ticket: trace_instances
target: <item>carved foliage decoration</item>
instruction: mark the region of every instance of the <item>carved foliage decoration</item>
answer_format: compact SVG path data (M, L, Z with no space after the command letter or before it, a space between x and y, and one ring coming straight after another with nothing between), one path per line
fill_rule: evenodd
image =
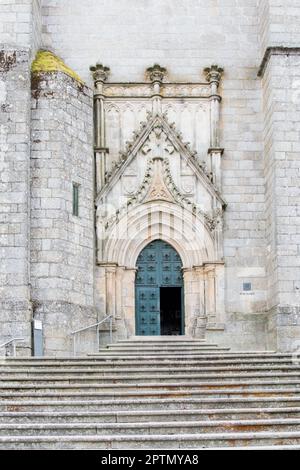
M172 154L174 148L187 160L194 170L198 172L215 193L219 193L218 188L214 187L213 181L213 176L207 168L205 162L201 161L196 151L192 150L188 142L183 142L183 137L181 133L177 131L174 123L170 124L167 120L167 115L159 116L153 116L152 113L148 113L146 122L141 123L139 131L133 133L133 140L127 142L125 152L121 152L119 161L115 162L110 170L106 175L106 185L103 189L102 193L106 191L106 188L114 182L128 165L131 160L136 157L141 148L145 155L154 149L149 146L149 141L153 143L154 141L150 134L155 134L157 148L154 151L155 156L162 156L162 144L167 141L167 149L168 153ZM160 140L163 138L164 142Z
M106 223L106 231L123 215L135 206L149 202L156 201L166 201L181 206L196 215L202 218L209 231L214 231L223 216L223 212L222 208L211 214L202 210L181 193L174 182L170 168L169 158L154 157L149 159L147 168L143 182L137 192L130 198L128 202L121 207L114 216L110 217Z

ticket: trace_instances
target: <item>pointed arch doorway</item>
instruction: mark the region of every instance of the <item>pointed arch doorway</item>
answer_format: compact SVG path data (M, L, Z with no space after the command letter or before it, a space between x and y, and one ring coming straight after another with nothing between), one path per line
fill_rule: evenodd
M184 309L184 289L183 274L182 270L183 266L181 258L175 249L169 244L161 240L155 240L143 249L138 258L137 263L137 270L135 290L136 290L136 336L176 336L185 334Z

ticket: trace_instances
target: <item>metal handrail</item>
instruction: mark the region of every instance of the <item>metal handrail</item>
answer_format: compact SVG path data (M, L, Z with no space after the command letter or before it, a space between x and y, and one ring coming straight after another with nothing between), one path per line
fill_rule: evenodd
M71 334L73 337L73 353L75 358L77 353L76 335L77 335L82 332L95 328L97 328L97 343L98 351L100 348L100 326L108 321L110 322L110 342L112 342L112 333L113 315L109 315L101 321L92 325L85 327L75 331L71 332Z
M13 357L17 356L16 355L16 343L24 341L24 338L14 338L12 339L1 345L0 344L0 349L5 348L11 344L13 344Z

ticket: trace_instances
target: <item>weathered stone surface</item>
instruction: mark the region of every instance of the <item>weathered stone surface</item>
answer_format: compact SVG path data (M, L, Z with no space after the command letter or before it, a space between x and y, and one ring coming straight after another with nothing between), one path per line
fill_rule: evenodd
M251 449L255 446L261 449L268 445L274 450L286 445L291 449L298 449L300 440L300 424L299 391L300 367L291 354L223 352L215 345L186 338L150 338L134 338L114 344L96 356L68 359L51 358L37 359L8 359L0 364L1 383L0 394L0 448L19 450L24 449L85 449L102 448L107 450L112 448L145 449L194 449L223 447ZM197 347L197 356L191 359L190 350ZM146 349L151 349L153 353L143 354ZM169 351L170 346L174 349L172 358ZM204 351L211 347L210 353ZM135 351L135 358L130 351Z
M99 96L106 93L106 146L101 148L101 135L96 135L97 157L105 156L109 174L127 142L134 142L141 122L147 118L147 111L159 110L158 101L152 105L151 96L161 90L165 100L163 110L182 133L184 142L190 141L215 177L227 206L222 233L213 250L206 250L217 255L210 262L217 263L224 257L225 267L217 264L210 276L206 267L186 263L186 300L187 326L203 335L204 307L208 307L207 337L224 346L287 350L295 351L299 340L300 270L299 155L300 9L298 0L258 0L221 2L196 0L185 2L125 0L113 4L108 0L95 2L90 9L80 0L61 2L49 0L2 0L0 9L0 343L17 334L25 338L24 351L30 351L32 303L41 302L40 315L46 323L48 353L70 353L67 319L73 318L69 327L82 327L113 311L115 318L116 337L123 338L135 330L134 267L134 249L125 248L121 265L95 266L100 257L95 248L92 83L91 65L100 62L93 69ZM178 163L171 168L177 186L185 189L186 196L195 202L207 197L193 175ZM30 78L31 64L39 49L49 49L73 70L69 77L62 69L40 70ZM143 180L146 166L139 164L114 184L112 191L126 203L136 182ZM219 133L214 126L215 109L204 106L196 112L193 107L200 89L204 97L212 91L222 97ZM72 217L72 183L80 184L80 219ZM152 151L149 142L140 149L139 161L146 161ZM167 158L173 163L178 155L172 143L166 146ZM102 262L115 263L116 259L104 258L112 251L104 250ZM103 216L98 199L98 229ZM169 210L162 206L162 227ZM196 247L208 246L206 234ZM211 200L203 205L205 210L215 204ZM187 89L193 96L190 103L186 101ZM137 225L134 231L147 238ZM54 306L53 319L49 307L52 301ZM251 285L251 291L245 292L244 285ZM203 303L204 291L209 300ZM201 262L211 257L206 253Z

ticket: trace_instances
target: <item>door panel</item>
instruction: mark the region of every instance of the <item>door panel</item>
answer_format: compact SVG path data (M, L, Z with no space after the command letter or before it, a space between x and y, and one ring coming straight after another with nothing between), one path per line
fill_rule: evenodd
M144 336L151 336L160 335L160 304L159 300L160 296L159 288L137 287L137 334Z

